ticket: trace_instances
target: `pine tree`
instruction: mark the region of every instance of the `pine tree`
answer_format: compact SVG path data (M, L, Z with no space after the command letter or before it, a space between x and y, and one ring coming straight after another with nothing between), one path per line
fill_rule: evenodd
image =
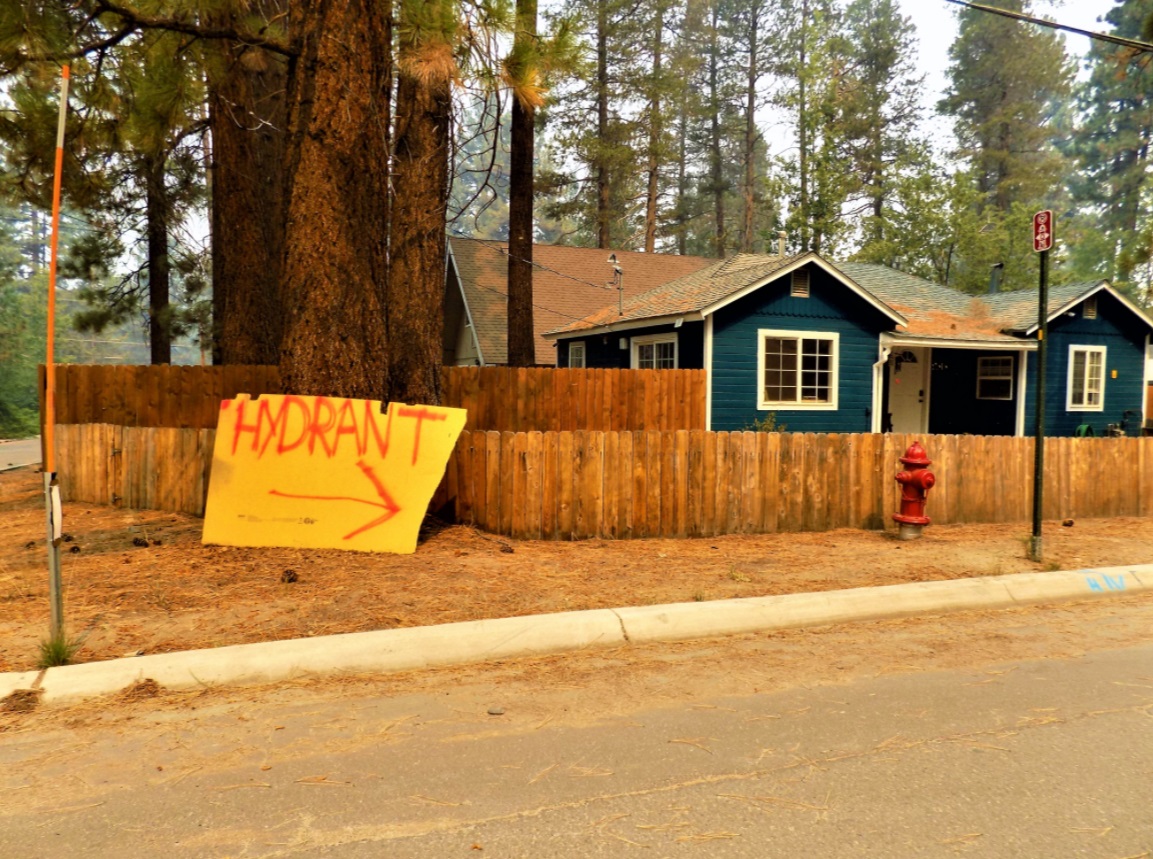
M1071 188L1080 215L1073 221L1081 240L1069 243L1075 269L1085 275L1108 278L1124 288L1138 286L1145 293L1152 285L1147 267L1142 278L1138 276L1139 267L1149 261L1153 235L1153 56L1135 56L1133 51L1096 41L1089 52L1090 78L1078 88L1078 105L1083 117L1076 131L1071 149L1081 169ZM1117 0L1104 18L1115 35L1139 39L1149 4L1136 0Z
M840 99L844 97L845 48L839 33L839 12L832 0L786 0L781 5L775 37L776 72L782 83L775 102L788 114L796 143L795 158L780 161L789 189L789 210L785 225L795 248L833 254L846 228L842 212L849 188L849 171L842 145L843 130L838 120Z
M959 12L959 34L950 49L950 88L937 107L943 113L955 117L955 132L960 145L958 154L970 164L978 186L987 204L1007 213L1014 202L1032 203L1043 200L1063 178L1062 160L1052 144L1052 121L1060 103L1070 92L1072 69L1061 40L1053 31L966 7ZM1002 0L1001 7L1014 11L1032 13L1030 0Z
M924 163L918 156L923 149L918 133L918 97L925 78L915 70L915 30L910 19L901 15L894 0L854 0L846 9L844 19L845 68L837 118L852 185L847 196L856 216L863 215L862 239L866 242L879 240L902 173L924 169Z

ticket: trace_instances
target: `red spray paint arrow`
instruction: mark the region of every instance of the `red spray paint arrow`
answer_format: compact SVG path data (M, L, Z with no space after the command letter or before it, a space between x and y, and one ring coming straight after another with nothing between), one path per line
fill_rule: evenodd
M370 505L387 511L383 515L361 526L343 537L346 541L364 532L384 524L402 510L392 498L380 479L374 472L372 467L366 464L363 460L359 460L356 464L372 484L382 502L359 498L344 496L320 496L285 493L278 490L270 490L270 494L282 497L313 500L348 501Z

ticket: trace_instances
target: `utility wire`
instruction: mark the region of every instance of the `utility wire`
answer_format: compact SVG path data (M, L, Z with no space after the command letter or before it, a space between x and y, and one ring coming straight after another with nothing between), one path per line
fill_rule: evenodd
M575 321L585 320L586 316L576 316L541 305L534 302L532 306L537 309ZM491 292L503 298L507 299L508 295L498 289L480 284L473 284L481 289Z
M452 234L452 237L478 242L511 259L515 259L520 262L527 262L536 268L567 279L589 286L613 292L617 291L617 287L593 282L562 272L539 263L512 256L506 248L497 241L477 238L461 234Z
M1090 38L1115 44L1135 49L1141 52L1153 52L1153 43L1091 31L1021 13L990 6L965 0L944 0L949 3L980 11L995 14L1003 17L1086 36Z

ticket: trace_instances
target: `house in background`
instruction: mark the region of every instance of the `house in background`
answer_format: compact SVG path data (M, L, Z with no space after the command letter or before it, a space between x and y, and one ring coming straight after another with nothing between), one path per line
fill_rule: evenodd
M535 244L533 252L534 272L534 328L536 335L536 365L557 366L555 344L542 336L544 332L587 316L609 303L617 304L622 288L625 299L647 292L660 285L703 268L716 261L698 257ZM508 242L454 238L449 239L445 297L444 364L449 365L502 365L507 363L507 288ZM609 255L615 255L620 274L618 279Z
M1036 294L1029 292L973 297L879 265L847 263L837 266L812 253L789 256L736 255L547 332L557 343L557 366L706 369L708 429L747 430L769 418L795 432L910 432L1024 435L1033 433L1036 368ZM1141 431L1146 382L1146 356L1153 320L1105 282L1052 289L1049 304L1045 423L1047 435Z

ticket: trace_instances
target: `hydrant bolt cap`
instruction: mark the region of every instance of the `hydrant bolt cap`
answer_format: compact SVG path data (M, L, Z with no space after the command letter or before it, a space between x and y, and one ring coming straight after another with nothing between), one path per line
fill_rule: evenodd
M928 457L926 452L919 441L915 441L906 451L904 456L899 458L899 462L909 465L929 466L932 462Z

